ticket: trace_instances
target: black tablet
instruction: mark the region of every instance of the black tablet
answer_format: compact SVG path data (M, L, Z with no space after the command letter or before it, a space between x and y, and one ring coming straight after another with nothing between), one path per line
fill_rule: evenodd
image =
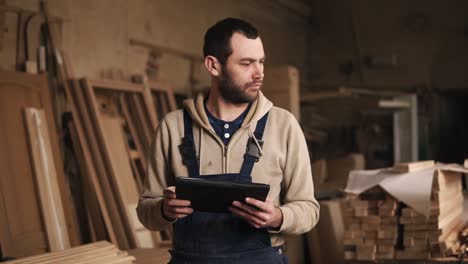
M236 183L220 181L208 180L197 178L177 177L175 182L177 199L187 200L191 201L191 206L194 210L206 212L229 212L228 207L235 201L245 202L245 198L248 197L263 201L265 201L269 191L270 186L266 184L254 183Z

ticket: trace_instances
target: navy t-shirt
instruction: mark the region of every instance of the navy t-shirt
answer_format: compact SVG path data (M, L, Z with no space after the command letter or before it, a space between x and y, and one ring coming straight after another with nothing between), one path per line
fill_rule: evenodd
M217 118L210 113L207 108L205 102L204 106L210 123L217 135L222 139L224 144L226 145L229 143L230 139L235 132L239 129L243 122L251 106L251 102L241 115L234 120L230 122L227 122Z

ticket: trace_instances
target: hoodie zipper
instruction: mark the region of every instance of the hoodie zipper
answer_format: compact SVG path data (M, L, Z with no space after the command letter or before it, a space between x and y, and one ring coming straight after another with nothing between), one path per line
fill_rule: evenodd
M228 145L224 145L224 144L221 138L217 135L215 131L211 129L208 129L208 130L212 136L214 136L217 141L222 147L223 156L222 159L223 166L222 167L222 172L223 174L227 173L227 164L228 166L227 159L228 155L229 145L232 141L237 133L238 134L239 134L239 130L243 129L241 126L232 136L230 141L229 141Z
M224 145L224 144L215 131L211 129L207 129L209 132L222 147L222 168L222 174L225 174L227 170L227 156L228 146ZM202 155L202 153L199 154ZM203 129L202 127L201 129Z
M222 173L226 173L227 171L227 157L228 149L228 145L224 145L224 156L223 160L224 166L224 170L223 168L224 172Z

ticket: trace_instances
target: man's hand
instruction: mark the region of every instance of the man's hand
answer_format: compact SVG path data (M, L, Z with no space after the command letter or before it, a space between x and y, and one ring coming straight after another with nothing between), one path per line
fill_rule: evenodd
M192 213L193 213L193 209L189 207L191 202L187 200L182 200L176 199L175 186L170 186L164 190L163 212L163 216L170 221L175 221L176 219L183 218L187 216Z
M244 219L251 225L256 228L268 228L277 229L281 226L283 218L281 210L273 205L272 201L268 200L265 202L251 198L246 198L245 203L237 201L234 201L229 209L232 213Z

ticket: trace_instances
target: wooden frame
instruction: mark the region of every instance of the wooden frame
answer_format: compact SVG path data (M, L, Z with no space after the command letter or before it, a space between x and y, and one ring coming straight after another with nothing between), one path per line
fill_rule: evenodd
M171 90L166 87L153 83L147 87L141 85L116 81L94 80L81 79L80 81L82 88L86 94L86 100L89 104L90 109L89 114L93 115L92 120L98 133L98 140L104 143L100 147L105 162L110 169L117 166L112 164L114 158L111 149L113 144L105 143L106 137L111 133L103 122L105 119L103 109L111 109L115 108L111 106L105 106L106 102L114 104L118 104L119 109L118 114L123 118L134 141L137 151L132 151L128 145L127 150L130 163L134 177L139 190L142 191L144 176L144 170L139 167L147 162L146 158L158 122L162 115L158 116L155 111L156 105L154 98L162 92L166 105L163 114L175 109L175 99ZM136 202L128 212L127 221L136 239L142 239L142 227L136 219L136 215L133 215ZM114 181L116 193L120 193L119 201L120 205L119 208L125 208L125 205L135 197L131 199L119 190L119 181L124 180L121 175L119 180L118 172L115 169L113 174L109 174ZM159 246L165 246L171 242L161 239L161 235L157 232L152 235L154 240ZM103 96L112 96L117 98L116 102L111 102L114 100L105 100L101 103L97 97L101 92ZM135 241L138 244L147 243L143 241ZM114 116L113 110L108 113ZM135 163L140 162L139 166ZM123 152L122 148L119 152ZM147 235L143 235L147 239Z
M130 247L153 247L153 241L149 231L143 228L137 219L134 212L139 195L142 185L142 176L137 174L138 170L132 160L132 153L124 138L123 134L119 135L117 133L123 133L123 128L118 124L109 120L102 111L101 105L98 100L98 94L102 91L109 94L113 94L117 99L116 103L121 105L122 110L120 113L121 118L126 119L125 123L129 125L129 130L131 134L135 134L137 130L132 123L137 122L145 129L144 139L149 141L154 131L151 124L151 109L144 99L143 87L134 84L121 82L88 80L80 80L81 91L84 95L88 110L84 115L88 115L93 126L93 130L106 173L108 177L110 187L114 191L115 199L126 235L130 242ZM128 100L133 103L136 110L137 120L130 118L131 114L129 110ZM137 158L144 157L145 153L141 153L141 144L138 144L140 149L135 152L138 153ZM132 135L136 142L139 142L138 135ZM112 149L119 146L123 146L118 150ZM125 161L126 157L129 159L127 164ZM136 92L138 86L140 90ZM121 155L126 152L126 156ZM130 183L134 184L132 188Z
M100 205L109 235L111 241L117 244L122 249L127 249L135 246L128 238L125 230L124 223L121 222L121 215L118 207L115 203L117 200L112 189L112 184L109 180L109 176L108 169L104 163L100 148L100 139L96 138L95 125L90 116L89 106L86 105L84 90L83 92L80 83L76 80L72 80L73 87L68 98L75 98L78 108L72 103L72 112L75 117L75 121L78 137L83 148L85 160L89 167L88 172L97 194L100 201Z

